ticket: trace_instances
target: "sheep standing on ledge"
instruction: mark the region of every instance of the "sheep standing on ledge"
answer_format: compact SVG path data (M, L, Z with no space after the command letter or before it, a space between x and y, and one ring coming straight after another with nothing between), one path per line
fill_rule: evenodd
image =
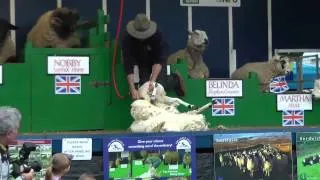
M315 80L314 85L314 90L313 88L312 93L315 99L320 99L320 79L316 79L318 80Z
M12 40L10 34L10 30L15 30L19 29L15 26L9 23L7 20L0 18L0 64L2 64L8 61L12 60L16 58L16 51L15 44Z
M202 131L208 129L208 124L205 119L205 117L200 113L207 108L211 105L207 105L203 108L184 113L180 113L176 108L177 105L181 104L187 107L192 108L193 106L177 98L171 98L167 96L161 84L158 83L152 94L148 93L149 82L147 82L139 88L139 94L143 99L135 100L131 105L131 114L134 120L129 129L133 132L164 132L171 131L169 132L190 131ZM153 98L149 98L153 96Z
M178 59L183 59L187 61L189 73L190 77L194 79L199 79L208 78L209 76L209 70L203 59L202 55L206 48L208 44L208 39L207 35L205 31L196 30L192 32L189 32L189 35L186 48L178 51L169 56L167 63L168 64L176 64Z
M289 58L287 57L283 57L275 56L270 61L266 62L255 62L247 63L241 67L236 70L231 76L231 79L247 79L249 75L249 72L253 72L257 73L259 81L260 81L260 88L262 92L269 92L269 86L270 82L274 77L281 76L285 75L291 71L290 66Z
M48 11L42 15L34 26L28 34L27 40L32 42L34 47L39 48L75 48L80 47L80 36L76 33L77 23L79 19L79 15L78 11L65 8L56 8L58 9Z

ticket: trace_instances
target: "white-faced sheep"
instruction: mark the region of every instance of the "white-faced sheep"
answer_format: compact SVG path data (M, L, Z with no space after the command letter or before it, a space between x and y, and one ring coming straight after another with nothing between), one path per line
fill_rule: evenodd
M194 107L178 98L172 98L165 95L165 92L161 84L158 83L153 91L156 91L155 100L151 104L151 98L152 94L148 93L147 87L150 87L147 81L143 86L139 88L140 97L145 98L143 99L135 100L131 105L131 114L134 120L129 129L133 132L149 132L184 131L202 131L208 129L208 124L206 121L204 116L200 113L207 108L210 107L210 103L203 108L183 113L181 113L177 110L176 106L180 104L184 105L188 107Z
M0 64L2 64L16 57L16 50L15 45L11 38L10 34L10 30L16 30L19 28L11 24L6 20L4 19L0 19Z
M312 93L315 98L316 99L320 99L320 79L318 79L314 81L314 90L313 88Z
M76 32L77 22L79 19L79 15L78 11L65 8L57 8L57 9L49 11L45 13L39 18L37 22L28 34L27 40L32 42L34 47L39 48L69 48L80 47L80 36L78 36Z
M209 70L203 59L202 55L205 50L207 46L209 41L207 35L205 31L197 30L194 31L189 33L187 44L186 48L179 50L171 55L169 57L167 63L170 64L176 64L178 59L182 59L187 61L189 73L190 77L194 79L199 79L208 78L209 76Z
M231 79L247 79L249 76L249 72L253 72L257 73L260 84L260 88L262 92L269 92L269 86L270 82L274 77L281 76L285 75L291 71L290 66L289 58L287 57L274 56L270 61L266 62L253 62L247 63L241 67L236 70L231 76Z

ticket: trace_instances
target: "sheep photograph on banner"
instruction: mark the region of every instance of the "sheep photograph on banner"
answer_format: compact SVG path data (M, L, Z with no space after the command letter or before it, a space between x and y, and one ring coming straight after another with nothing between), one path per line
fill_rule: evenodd
M215 152L215 175L216 179L231 180L250 180L248 179L256 180L260 179L267 180L291 180L293 175L292 168L292 135L288 132L268 132L264 133L245 133L223 134L213 134L213 144Z
M298 180L319 179L320 179L320 173L319 175L320 167L320 158L319 154L320 150L320 133L318 132L298 132L296 135L297 160L297 174Z
M187 180L196 179L196 170L195 172L196 165L195 138L190 136L152 136L148 137L132 137L110 138L104 139L103 149L104 163L104 173L105 179L133 179L140 178L144 179L163 178L178 178L182 180Z

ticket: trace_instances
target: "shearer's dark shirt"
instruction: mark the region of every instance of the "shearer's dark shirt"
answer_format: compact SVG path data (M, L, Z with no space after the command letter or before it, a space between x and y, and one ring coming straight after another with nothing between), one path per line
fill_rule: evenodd
M162 35L160 31L157 31L153 36L147 39L143 40L139 40L130 36L126 31L122 43L123 57L124 69L127 75L133 73L133 69L134 65L138 65L139 69L139 72L143 72L144 76L150 76L152 69L153 64L160 64L165 65L167 58L167 48L168 46Z

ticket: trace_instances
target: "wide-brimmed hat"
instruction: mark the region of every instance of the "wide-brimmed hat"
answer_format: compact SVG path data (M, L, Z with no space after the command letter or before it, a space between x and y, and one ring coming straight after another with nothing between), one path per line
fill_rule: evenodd
M137 14L134 20L130 21L127 25L127 32L132 36L138 39L146 39L152 36L156 32L157 28L157 24L153 21L149 20L147 16L145 14L141 13Z

